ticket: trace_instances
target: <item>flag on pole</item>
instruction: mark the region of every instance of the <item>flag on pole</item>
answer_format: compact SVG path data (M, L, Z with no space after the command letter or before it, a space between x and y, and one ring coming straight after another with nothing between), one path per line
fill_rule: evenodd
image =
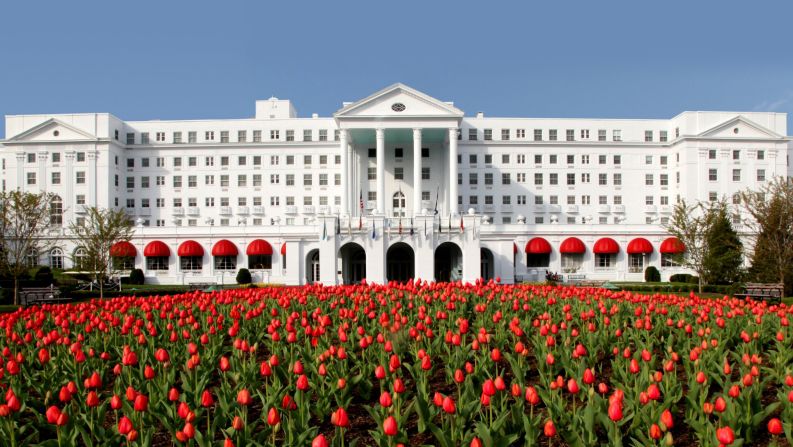
M452 215L450 212L448 223L448 232L451 233L452 227L452 223L451 225L452 219Z
M460 218L460 230L462 234L465 230L464 225L464 220L462 215Z
M401 215L399 216L398 229L398 234L401 235L402 233L402 226Z
M424 223L424 232L425 238L428 237L427 224L426 226L427 222L425 218Z
M410 225L410 234L411 236L414 235L414 225L413 218L411 218Z
M338 217L336 217L335 221L336 231L336 235L340 235L341 233L341 229L340 218Z
M359 210L360 208L359 215L359 230L362 229L362 217L364 210L364 204L362 194L362 190L360 190L359 203Z
M434 210L434 215L438 215L438 205L439 189L439 185L436 190L436 198Z
M327 239L326 227L326 223L324 219L323 221L323 228L322 239L323 241Z
M348 236L351 237L351 219L348 219Z
M376 222L372 221L372 239L375 240L376 238L375 223Z

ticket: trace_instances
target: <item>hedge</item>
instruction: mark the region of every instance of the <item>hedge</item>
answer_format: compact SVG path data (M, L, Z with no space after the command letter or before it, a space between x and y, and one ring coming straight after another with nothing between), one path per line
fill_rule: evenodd
M121 291L115 290L107 290L103 293L104 298L112 298L128 296L134 296L143 297L163 295L171 295L182 294L188 292L188 287L184 286L175 286L167 288L159 288L154 290L150 289L131 290L129 289ZM62 292L64 296L70 297L74 300L84 300L94 298L99 298L100 294L98 289L93 290L80 290L66 291Z

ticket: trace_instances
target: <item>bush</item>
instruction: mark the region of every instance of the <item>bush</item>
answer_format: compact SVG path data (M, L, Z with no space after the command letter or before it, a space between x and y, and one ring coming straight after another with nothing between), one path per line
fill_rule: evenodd
M145 277L143 271L140 269L135 269L130 272L129 279L129 284L138 285L143 285L145 281Z
M52 270L47 266L42 266L35 272L34 279L36 283L43 287L48 286L54 284L54 276Z
M644 274L644 278L645 282L661 282L661 276L659 270L654 266L648 266L645 270Z
M239 284L250 284L252 281L252 277L250 271L246 268L241 268L238 272L237 276L236 277L236 282Z
M675 274L671 275L669 281L672 282L676 282L692 284L698 284L699 278L696 276L689 274Z

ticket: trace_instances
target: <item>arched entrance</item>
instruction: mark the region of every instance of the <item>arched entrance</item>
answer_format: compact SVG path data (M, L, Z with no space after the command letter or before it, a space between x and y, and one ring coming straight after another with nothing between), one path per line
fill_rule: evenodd
M436 248L434 256L434 264L435 280L439 282L447 282L460 280L462 277L462 253L460 248L455 243L449 242L444 242Z
M392 281L405 282L414 278L415 255L413 250L407 243L399 242L390 247L387 252L386 261L386 273L388 281Z
M342 246L339 252L339 256L342 262L342 278L344 284L355 284L360 283L362 279L366 278L366 254L364 248L356 243L350 242Z
M489 280L495 277L494 272L494 256L491 250L484 248L480 248L480 275L483 280Z
M309 251L306 257L306 281L309 285L320 281L320 264L319 249L314 249Z

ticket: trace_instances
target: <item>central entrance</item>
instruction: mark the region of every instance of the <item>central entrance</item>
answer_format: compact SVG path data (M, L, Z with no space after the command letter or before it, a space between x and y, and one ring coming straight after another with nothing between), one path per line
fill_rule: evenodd
M349 242L339 249L339 254L342 264L342 279L344 284L359 284L361 280L366 278L366 252L362 246L353 242Z
M406 282L414 278L414 271L415 257L413 249L407 244L402 242L398 242L390 247L387 252L386 261L387 280L391 281Z
M480 249L480 277L484 280L489 280L494 278L494 256L491 250L484 247Z
M439 282L450 282L462 279L462 253L460 247L452 242L444 242L436 248L434 256L435 276L435 280Z

